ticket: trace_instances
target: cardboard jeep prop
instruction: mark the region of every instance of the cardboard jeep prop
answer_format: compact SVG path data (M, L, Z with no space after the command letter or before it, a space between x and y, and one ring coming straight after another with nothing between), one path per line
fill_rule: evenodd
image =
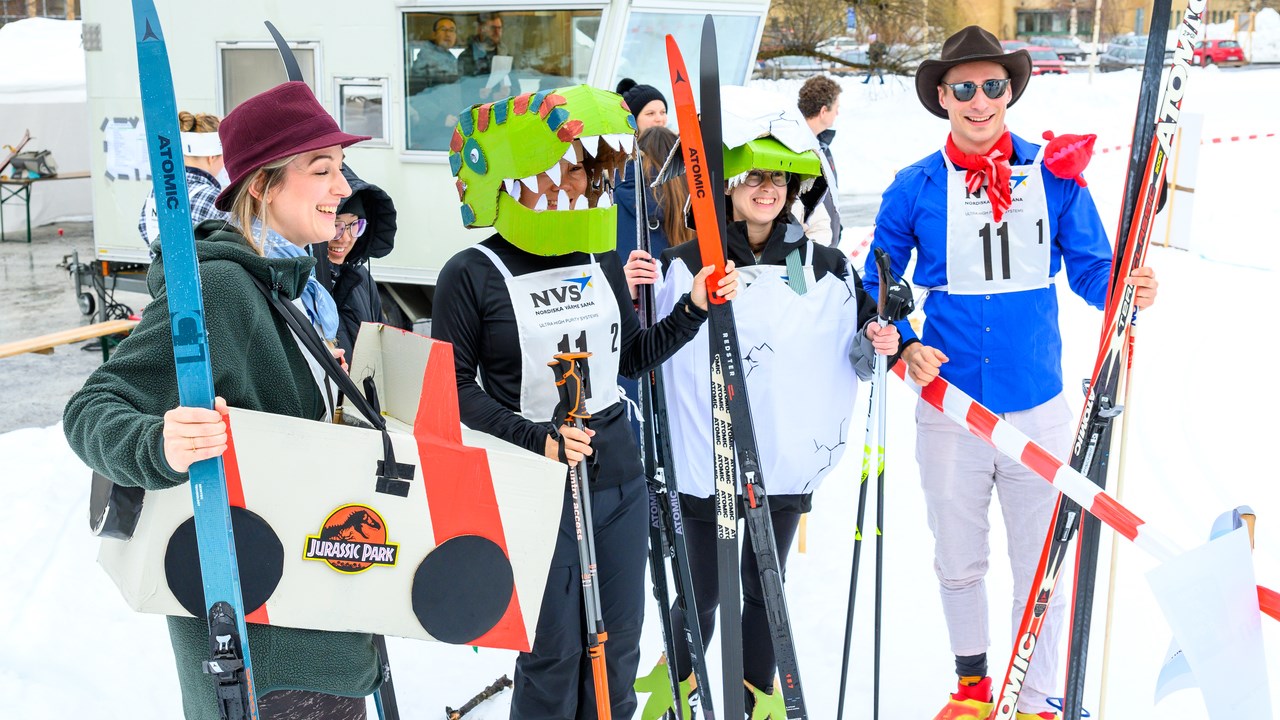
M248 622L335 631L354 631L524 651L531 649L564 501L566 466L460 425L452 346L390 327L365 324L354 348L350 375L360 388L377 387L370 400L386 419L389 432L232 409L228 417L231 445L224 458ZM203 615L203 603L190 490L185 485L147 494L131 540L103 539L99 559L135 611L173 615ZM376 490L384 474L385 441L390 443L396 468L407 481L407 495ZM348 403L341 408L349 423L363 420Z

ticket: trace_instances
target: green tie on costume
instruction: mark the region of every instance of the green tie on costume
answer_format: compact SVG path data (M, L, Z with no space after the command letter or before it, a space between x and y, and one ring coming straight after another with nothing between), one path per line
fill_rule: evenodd
M460 197L463 223L468 227L495 227L507 241L532 254L550 256L579 252L598 253L612 251L616 245L617 210L612 204L612 190L615 177L621 178L626 162L633 157L636 122L619 95L585 85L524 94L463 110L450 142L450 163ZM561 158L572 165L581 162L589 174L586 194L570 209L542 210L526 208L518 202L522 183L536 193L538 175L547 172L558 186Z

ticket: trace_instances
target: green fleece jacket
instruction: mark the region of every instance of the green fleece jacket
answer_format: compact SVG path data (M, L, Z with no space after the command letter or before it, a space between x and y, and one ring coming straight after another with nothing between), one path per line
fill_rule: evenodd
M291 300L301 294L314 258L261 258L238 233L218 221L207 221L196 227L196 244L215 392L234 407L317 420L324 418L325 404L303 355L283 321L276 316L249 276L261 278ZM188 481L188 474L175 472L164 459L162 445L163 413L179 405L162 256L152 263L147 279L154 299L146 308L141 323L69 401L64 411L64 431L71 447L89 466L120 484L160 490ZM304 689L349 696L364 696L374 691L380 681L376 652L370 635L250 625L248 637L259 696L273 689ZM209 649L205 622L185 617L169 617L168 622L183 698L185 716L192 720L218 720L212 681L200 669Z

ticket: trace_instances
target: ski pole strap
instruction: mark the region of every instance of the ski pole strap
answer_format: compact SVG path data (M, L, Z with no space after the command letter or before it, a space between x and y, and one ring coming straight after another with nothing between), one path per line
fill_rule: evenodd
M261 279L251 276L256 285L276 313L282 318L303 347L309 352L328 378L338 386L346 397L351 398L357 409L375 429L380 430L383 437L384 458L377 463L377 492L406 497L416 468L411 464L397 463L387 426L377 405L376 386L372 377L365 378L366 393L360 390L329 351L301 310L292 303L282 299Z
M893 272L888 252L878 247L874 249L875 260L879 275L878 298L878 316L882 322L896 322L904 319L916 308L911 287L900 276Z

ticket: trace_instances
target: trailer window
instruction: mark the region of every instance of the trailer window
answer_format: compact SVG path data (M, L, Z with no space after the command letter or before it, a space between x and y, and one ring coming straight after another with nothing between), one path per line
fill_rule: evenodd
M475 104L490 102L517 94L585 83L600 27L600 9L485 12L406 12L404 16L406 144L407 150L446 151L460 111Z
M287 78L279 53L273 45L262 43L219 43L221 91L221 109L224 115L245 100L285 82ZM315 79L316 75L317 49L315 43L291 43L290 45L302 71L304 81L319 98L320 94Z
M388 84L386 78L356 78L340 77L335 79L336 92L335 93L339 124L343 131L353 134L372 137L362 146L389 146L388 118L383 110L388 106L387 93Z

